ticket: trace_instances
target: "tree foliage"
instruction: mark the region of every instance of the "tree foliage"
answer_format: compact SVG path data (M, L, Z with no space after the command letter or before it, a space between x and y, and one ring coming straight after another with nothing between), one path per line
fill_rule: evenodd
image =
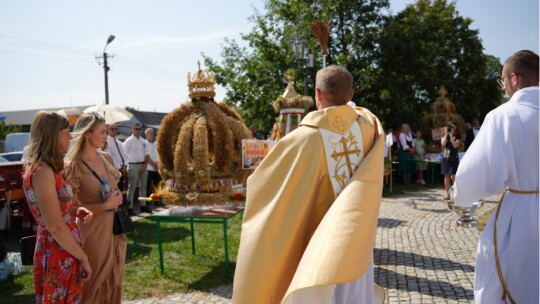
M7 125L6 125L4 120L1 120L0 123L0 140L5 140L5 139L8 134L20 132L22 128L20 125L11 124Z
M376 39L384 18L381 10L388 8L388 0L345 0L339 1L319 0L315 1L295 0L286 1L270 0L266 2L264 14L257 12L250 18L254 25L250 33L242 35L242 39L247 43L247 47L243 47L236 41L226 39L222 54L222 60L219 64L211 58L205 57L205 64L216 73L216 81L227 89L225 102L241 109L246 123L258 125L260 129L269 130L277 115L271 107L271 102L284 92L286 86L282 80L286 71L292 68L296 70L295 86L298 92L303 92L304 77L301 66L294 61L293 46L295 39L300 36L306 39L311 52L316 53L319 49L316 40L308 31L313 20L324 19L331 23L328 63L335 63L348 67L356 79L362 79L362 70L368 69L373 61L376 48ZM309 75L308 88L309 95L313 95L314 75ZM316 69L320 68L320 58L318 58ZM357 80L354 85L358 87L361 82Z
M407 122L417 126L429 109L429 105L437 96L437 90L440 85L446 85L448 96L456 105L458 111L468 121L475 117L481 118L490 110L501 102L502 95L497 87L496 80L502 68L497 58L484 54L477 30L471 29L472 19L460 17L453 3L449 3L445 0L419 0L394 16L389 14L389 0L344 0L340 1L320 0L311 1L299 0L267 0L265 6L265 13L255 12L251 19L254 25L250 32L241 36L244 44L226 38L220 62L205 56L205 63L216 75L216 81L227 89L225 102L239 109L247 124L257 124L260 129L269 130L277 114L273 110L270 103L284 91L283 75L290 67L296 70L296 90L303 93L303 73L300 65L293 60L293 44L296 37L306 37L311 52L318 54L320 49L315 39L308 30L314 20L324 19L330 23L329 54L326 61L344 66L354 75L355 103L366 107L379 116L387 128ZM308 93L313 95L314 75L308 75ZM320 68L320 58L319 59L316 69Z
M443 0L420 0L409 6L395 16L389 17L380 36L380 55L376 72L377 81L369 92L368 100L373 100L377 115L389 126L397 126L405 121L418 125L421 119L427 112L430 104L438 95L438 87L444 85L448 92L448 97L456 106L458 112L468 121L475 117L482 118L490 110L501 103L502 97L497 85L496 80L502 67L499 61L495 57L483 54L483 47L476 30L471 29L472 19L460 17L454 4Z

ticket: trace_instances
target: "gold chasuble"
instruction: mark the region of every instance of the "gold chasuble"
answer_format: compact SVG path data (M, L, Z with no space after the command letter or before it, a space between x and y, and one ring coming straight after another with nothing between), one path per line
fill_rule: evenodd
M382 191L384 134L378 119L366 109L338 106L310 113L303 119L300 127L281 139L272 149L248 180L247 187L247 199L233 289L233 304L274 304L288 302L291 296L307 288L340 284L354 281L360 278L371 265Z

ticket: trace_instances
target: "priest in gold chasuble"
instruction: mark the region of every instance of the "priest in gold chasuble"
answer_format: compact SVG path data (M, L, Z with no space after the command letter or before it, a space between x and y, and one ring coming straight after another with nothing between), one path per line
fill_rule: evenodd
M377 118L366 109L347 106L353 95L352 77L346 69L334 65L319 71L316 78L316 100L318 111L310 113L303 119L300 127L284 137L274 147L248 180L247 189L247 199L233 288L233 303L242 304L299 304L327 303L338 304L361 303L383 303L384 291L373 282L373 252L382 190L383 172L384 132Z

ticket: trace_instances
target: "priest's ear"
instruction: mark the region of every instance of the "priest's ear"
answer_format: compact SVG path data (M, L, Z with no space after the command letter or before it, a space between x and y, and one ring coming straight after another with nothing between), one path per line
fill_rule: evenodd
M354 93L354 89L352 89L350 95L349 99L347 100L352 101L353 99Z
M324 107L322 103L323 95L323 94L319 88L316 88L315 91L315 100L316 106L318 110L322 109Z

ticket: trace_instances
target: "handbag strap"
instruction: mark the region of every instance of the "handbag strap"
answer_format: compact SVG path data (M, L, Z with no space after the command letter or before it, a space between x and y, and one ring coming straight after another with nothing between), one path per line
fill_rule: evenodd
M91 172L98 180L100 183L101 184L102 184L102 180L94 170L83 160L82 161L83 163ZM101 154L98 154L98 155L101 159L104 165L104 167L106 171L108 176L109 176L109 171L105 162Z

